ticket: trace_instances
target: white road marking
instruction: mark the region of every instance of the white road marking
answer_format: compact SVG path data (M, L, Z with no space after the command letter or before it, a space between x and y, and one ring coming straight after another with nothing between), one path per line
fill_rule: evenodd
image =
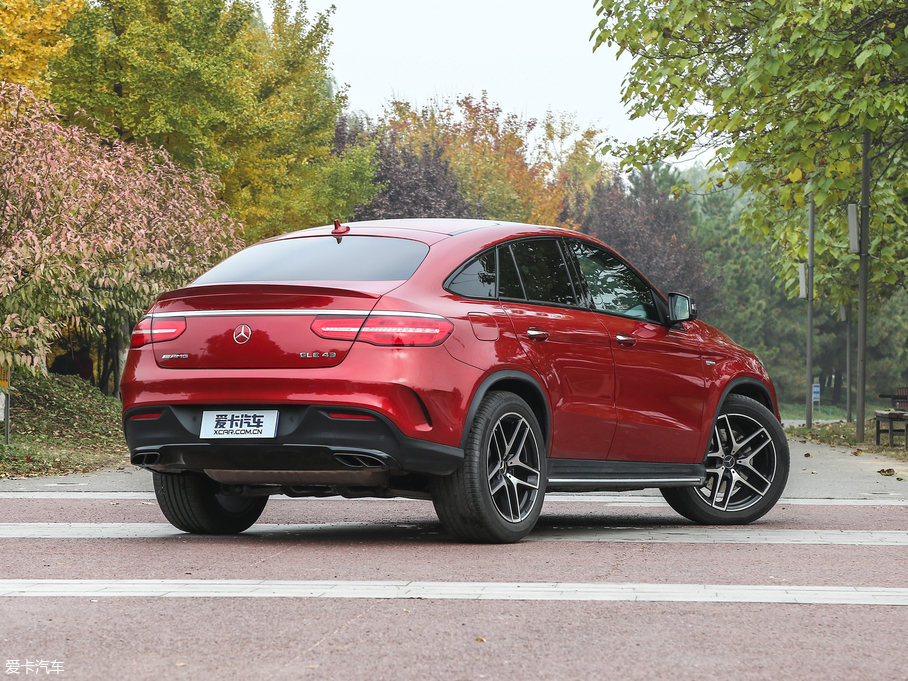
M131 500L152 500L156 498L154 492L122 492L62 491L58 492L46 491L0 491L0 499L36 499ZM572 495L566 494L554 494L546 496L545 503L596 503L619 507L652 506L664 507L668 506L661 496L614 496L583 494ZM823 498L781 499L776 506L795 505L824 506L908 506L908 498ZM397 498L390 499L365 497L354 500L337 496L305 499L307 501L327 502L334 501L414 501L409 499ZM288 501L293 499L277 495L273 500Z
M144 597L221 597L403 599L513 600L690 602L815 604L908 606L908 588L843 587L837 586L713 585L681 584L443 582L369 581L224 580L0 580L0 597Z
M742 527L717 527L683 526L675 528L605 527L589 527L549 528L537 529L527 537L527 541L556 541L626 543L681 543L714 544L855 545L870 546L908 546L908 531L820 530L770 529L758 526Z
M110 499L127 500L131 499L138 500L154 500L157 496L152 492L96 492L86 491L82 492L76 491L57 492L41 491L34 492L16 491L2 491L0 495L0 499L22 499L89 500L99 500Z
M741 527L718 527L684 526L666 528L581 526L569 527L538 528L527 537L525 541L628 543L739 544L908 546L908 531L818 530L772 529L759 526ZM341 533L369 528L377 531L399 529L394 523L360 522L343 522L316 524L257 524L239 536L190 535L164 523L0 523L0 539L136 539L191 538L198 540L258 538L267 537L302 538L330 533ZM417 525L407 524L406 529L424 533Z

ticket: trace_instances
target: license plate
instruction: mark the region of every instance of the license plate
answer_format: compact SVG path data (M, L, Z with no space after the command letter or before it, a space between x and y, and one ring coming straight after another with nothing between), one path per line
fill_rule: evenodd
M203 415L200 438L205 439L228 438L275 438L278 416L278 410L248 411L228 411L204 411Z

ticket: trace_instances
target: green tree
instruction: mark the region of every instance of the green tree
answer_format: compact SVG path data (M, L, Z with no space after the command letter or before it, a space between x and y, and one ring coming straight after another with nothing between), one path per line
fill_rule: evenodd
M816 295L836 303L848 301L854 288L856 257L848 253L845 203L856 202L861 168L860 147L863 130L871 130L874 138L874 175L871 241L873 293L884 299L908 283L908 208L900 197L908 188L908 173L904 173L908 126L908 10L901 0L764 0L721 3L702 0L597 0L600 23L593 35L596 45L613 44L634 58L622 95L634 118L652 113L667 120L663 131L633 144L610 143L611 150L621 155L625 166L640 166L668 157L709 149L715 154L709 166L716 174L707 187L733 184L754 197L741 216L741 224L751 237L771 239L772 261L789 296L797 289L796 263L806 258L804 205L812 195L823 220L817 243Z
M692 231L704 257L707 271L721 281L721 287L717 294L718 302L703 318L717 327L739 344L755 353L762 361L774 382L779 399L785 402L797 402L803 399L806 325L805 309L802 300L789 300L780 287L770 264L771 256L766 245L751 242L739 229L740 216L748 201L748 197L736 197L734 191L730 189L691 197L694 227ZM684 170L676 182L700 183L707 177L701 166Z
M293 14L287 0L274 0L274 19L269 31L256 22L247 32L246 45L250 59L245 76L251 85L251 105L242 113L237 124L224 135L221 146L234 154L233 166L223 175L225 183L224 198L237 209L246 226L246 239L250 242L286 231L351 218L355 206L369 201L377 191L373 181L376 170L375 144L352 145L342 149L335 145L335 129L346 101L345 93L336 91L327 64L331 30L328 22L331 11L317 15L311 23L305 14L305 3Z
M64 114L71 115L81 109L98 121L100 134L129 142L143 139L155 146L164 146L179 162L194 164L197 149L202 152L206 168L222 172L232 166L232 156L218 144L219 138L238 125L243 114L252 107L252 87L246 72L250 57L245 40L254 16L252 5L240 0L93 0L74 16L66 30L74 44L66 54L52 63L49 76L52 86L51 96Z
M247 241L352 215L353 206L372 197L373 150L359 147L349 158L332 154L333 130L346 98L333 88L327 64L330 32L328 13L318 14L313 22L307 21L304 2L294 14L286 0L274 2L274 23L269 29L258 19L251 3L240 0L93 0L74 16L67 30L74 44L68 53L51 65L52 98L70 118L82 109L99 122L99 133L126 141L143 140L168 150L180 163L194 164L200 151L204 168L219 173L224 183L222 194L244 222Z

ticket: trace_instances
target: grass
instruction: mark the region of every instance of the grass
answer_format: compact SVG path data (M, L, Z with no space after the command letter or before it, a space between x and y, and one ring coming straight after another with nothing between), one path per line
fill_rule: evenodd
M806 439L819 443L853 448L857 451L878 453L902 461L908 461L908 452L904 447L904 440L898 435L895 440L895 448L889 448L885 443L878 446L874 444L875 438L875 420L871 418L865 422L865 440L862 444L856 441L856 424L842 421L828 424L814 424L810 430L805 427L789 427L784 430L789 436ZM881 438L881 442L888 443L887 438Z
M46 377L32 376L20 371L13 373L11 383L11 436L9 445L4 445L0 429L0 479L87 472L114 465L123 466L128 465L128 453L122 433L120 404L117 399L105 396L96 388L78 377L50 375Z
M825 405L820 404L813 407L813 420L846 420L846 412L845 408L841 406ZM789 420L799 419L804 421L806 417L806 404L802 402L800 403L780 403L779 408L782 419ZM870 409L884 407L872 407L868 405ZM854 414L854 407L851 413Z

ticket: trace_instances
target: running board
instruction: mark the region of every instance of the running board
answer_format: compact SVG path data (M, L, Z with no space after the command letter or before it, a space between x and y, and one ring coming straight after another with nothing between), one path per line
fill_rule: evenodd
M705 484L706 470L702 464L661 463L549 458L547 462L547 492L629 491L650 488L697 486Z

